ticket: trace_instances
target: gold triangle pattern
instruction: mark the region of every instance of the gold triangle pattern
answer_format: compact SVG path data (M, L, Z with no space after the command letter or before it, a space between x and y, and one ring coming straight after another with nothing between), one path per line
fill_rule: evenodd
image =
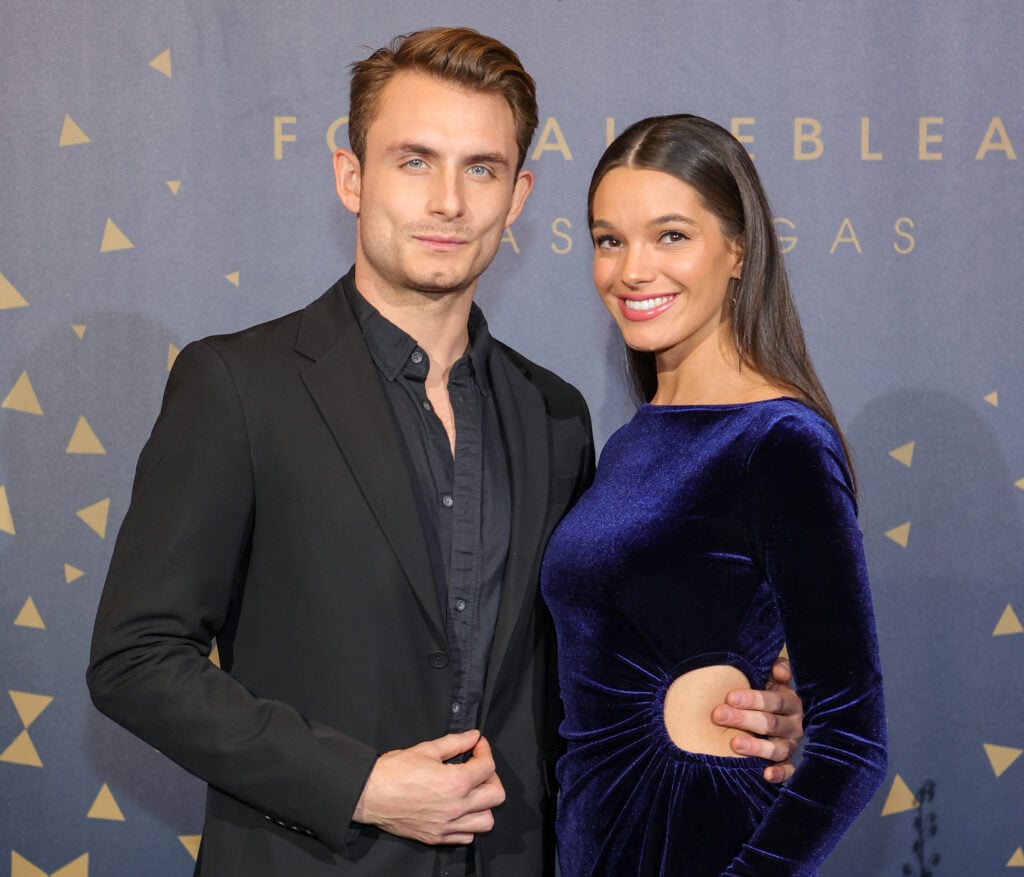
M1024 868L1024 848L1018 847L1014 854L1007 863L1007 868Z
M8 693L23 725L26 730L52 702L54 698L50 696L10 690Z
M8 499L4 485L0 485L0 532L4 532L12 535L16 534L13 518Z
M212 663L219 668L221 667L218 644L214 642L208 657L211 663Z
M890 451L889 456L901 463L907 467L911 467L915 446L915 441L911 441Z
M83 339L87 326L84 324L72 324L72 329L79 339Z
M1012 764L1024 753L1024 750L1018 748L994 745L985 743L984 748L994 773L997 778L1007 771Z
M1015 486L1021 489L1024 489L1024 478L1022 478L1015 481Z
M84 576L84 571L66 563L65 562L64 567L65 582L69 584L74 581Z
M27 730L23 730L15 739L0 755L0 762L4 762L34 767L42 767L43 763L29 735Z
M11 877L50 877L47 873L30 862L12 849L11 854Z
M891 787L880 815L885 816L916 809L921 805L901 776L897 774Z
M235 286L238 287L240 282L240 271L236 271L225 275L225 279L226 279Z
M10 690L8 693L23 725L24 729L0 755L0 761L34 767L42 767L43 763L28 733L28 728L49 705L54 698L48 696Z
M1008 604L1002 614L993 632L992 636L1000 636L1024 633L1024 627L1012 606Z
M109 509L110 499L109 497L80 510L75 514L101 538L105 538Z
M179 348L172 344L168 344L167 365L167 370L170 371L176 359L180 352Z
M125 821L124 815L110 790L108 785L104 783L94 801L87 814L87 818L115 821Z
M53 872L49 877L88 877L89 865L89 855L86 853L58 870Z
M61 147L90 143L90 139L81 128L69 115L65 115L58 145Z
M106 221L100 249L100 253L128 249L132 249L134 245L109 216Z
M183 835L178 837L179 840L195 861L197 858L202 835Z
M18 614L14 621L14 625L23 627L44 630L45 624L32 598L29 597Z
M988 394L984 397L984 401L985 401L994 407L998 407L999 403L998 392L993 392Z
M8 409L31 414L42 415L43 411L27 374L23 371L0 406Z
M149 62L149 66L161 73L169 78L172 76L171 52L168 48L155 57Z
M105 448L100 441L84 416L80 416L66 449L67 454L92 454L101 455L106 454Z
M911 522L908 521L885 532L885 536L902 547L906 548L908 544L911 526Z
M167 186L173 195L177 195L180 189L181 184L181 180L169 180L165 182Z
M0 275L0 310L10 309L27 306L29 304L13 285L1 272Z

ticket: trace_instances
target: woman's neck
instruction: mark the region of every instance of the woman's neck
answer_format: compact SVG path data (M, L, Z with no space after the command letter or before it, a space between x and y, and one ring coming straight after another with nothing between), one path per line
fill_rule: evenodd
M734 404L775 398L787 394L785 388L767 381L761 374L743 363L730 337L715 335L681 356L670 352L656 354L657 388L651 403L670 405Z

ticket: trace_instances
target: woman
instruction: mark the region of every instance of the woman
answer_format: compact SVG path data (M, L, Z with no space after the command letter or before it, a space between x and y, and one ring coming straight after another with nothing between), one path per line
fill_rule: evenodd
M640 406L635 418L607 441L594 485L554 533L545 560L542 586L557 627L567 753L560 762L559 855L563 877L590 875L812 875L884 779L886 770L885 725L877 645L848 453L833 412L809 360L759 178L744 148L725 129L695 116L649 118L630 127L608 148L594 172L588 199L596 289L622 331ZM772 660L786 644L806 715L805 752L792 780L781 789L765 782L761 760L732 757L729 730L712 725L709 712L732 687L764 686Z

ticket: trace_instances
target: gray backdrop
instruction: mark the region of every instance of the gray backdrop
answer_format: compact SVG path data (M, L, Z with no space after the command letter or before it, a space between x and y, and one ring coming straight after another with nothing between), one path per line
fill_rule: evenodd
M608 134L647 114L686 111L706 115L745 136L773 200L811 350L857 455L864 529L878 614L889 705L891 768L887 783L824 870L831 875L923 874L914 846L923 813L924 859L940 854L936 875L989 875L1024 866L1024 759L1022 513L1024 494L1021 256L1024 99L1020 70L1024 2L935 3L870 0L724 0L670 3L563 0L464 3L184 0L2 1L0 20L0 727L0 859L15 877L189 874L201 817L201 784L91 710L83 683L90 627L116 530L126 509L134 462L158 408L169 359L189 339L244 326L301 307L333 282L351 261L354 224L334 195L328 138L346 139L347 65L397 34L437 23L473 25L510 43L539 82L542 130L529 161L538 185L480 289L493 332L577 384L591 403L599 443L629 417L617 334L590 286L584 188Z

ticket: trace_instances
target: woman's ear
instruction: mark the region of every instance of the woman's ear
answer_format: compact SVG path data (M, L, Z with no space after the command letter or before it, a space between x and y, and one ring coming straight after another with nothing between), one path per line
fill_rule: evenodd
M742 235L731 241L731 248L736 260L731 273L731 277L737 280L741 278L743 269L744 249L744 239Z

